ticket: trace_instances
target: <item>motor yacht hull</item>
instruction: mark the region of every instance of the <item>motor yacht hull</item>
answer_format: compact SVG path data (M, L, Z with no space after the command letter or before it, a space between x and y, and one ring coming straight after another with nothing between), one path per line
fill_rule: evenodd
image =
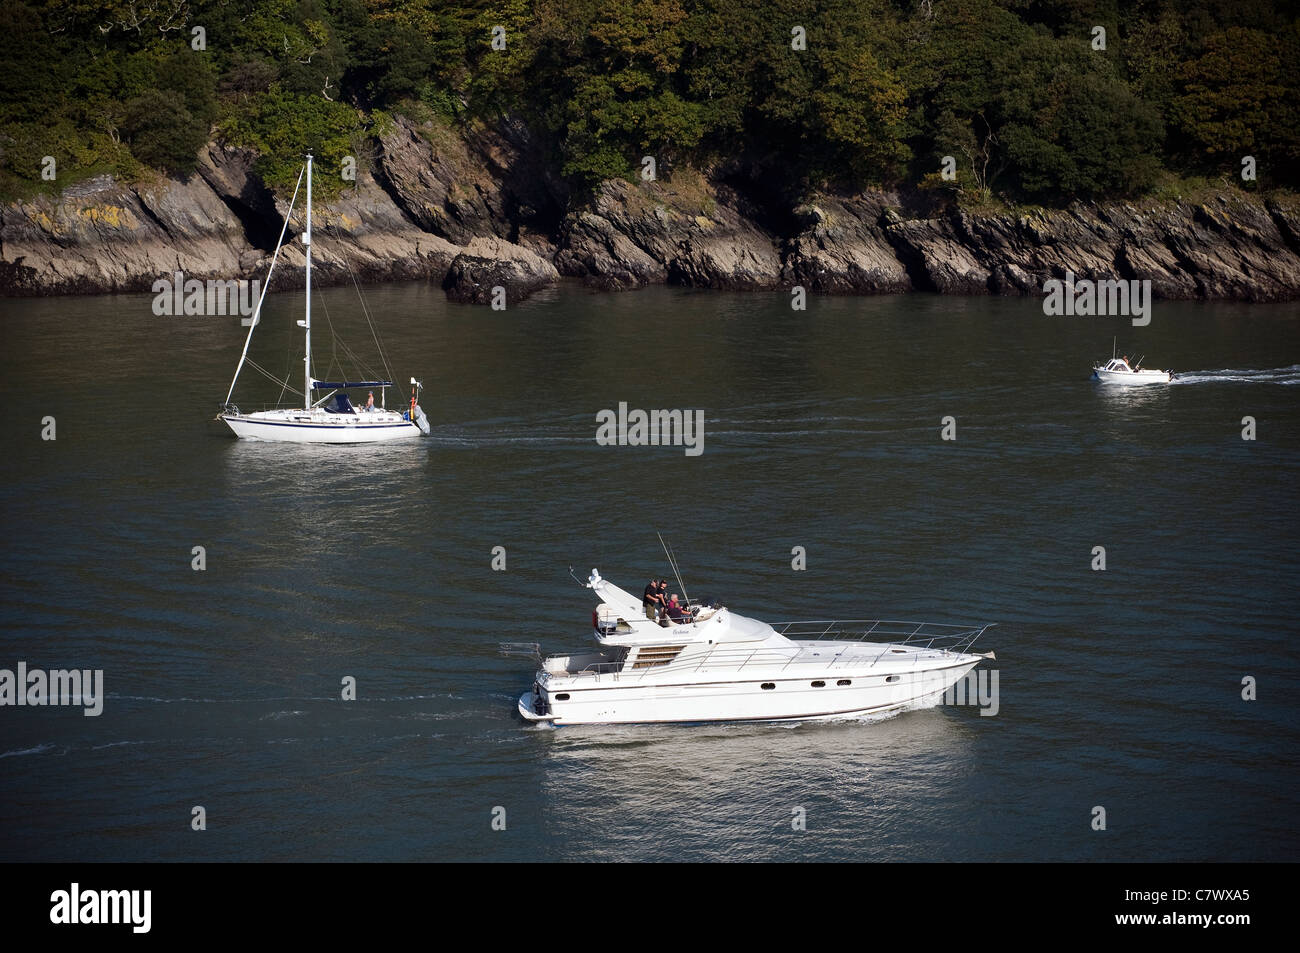
M558 725L738 722L774 722L847 719L869 715L887 714L934 703L981 660L979 656L958 656L945 659L933 667L905 672L880 667L870 671L839 669L821 672L803 671L796 677L774 671L768 676L746 673L744 680L677 680L666 672L653 679L604 675L596 679L549 679L537 686L541 696L530 690L519 698L518 709L527 721L544 721Z
M422 433L416 424L393 413L374 415L380 419L366 420L367 413L350 415L285 411L271 411L251 414L222 414L221 418L238 438L250 440L318 444L365 444L419 437Z
M890 620L814 620L768 623L736 613L717 601L689 605L677 618L647 618L643 600L603 578L594 568L586 584L601 600L591 615L592 634L601 649L543 656L537 643L501 643L503 654L535 657L540 664L531 689L516 704L523 720L561 725L593 725L831 720L883 714L932 705L990 653L973 653L970 648L991 623L976 626Z

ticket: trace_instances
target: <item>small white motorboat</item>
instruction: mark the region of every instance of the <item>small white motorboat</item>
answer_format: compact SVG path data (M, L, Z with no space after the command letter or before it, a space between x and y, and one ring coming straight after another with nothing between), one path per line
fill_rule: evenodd
M971 646L988 627L878 621L768 623L736 614L719 604L687 606L676 619L647 617L642 600L607 581L594 568L586 584L601 600L591 619L592 633L601 650L542 658L536 643L502 644L505 653L534 655L540 662L532 688L518 699L518 712L525 721L560 725L794 721L843 719L896 712L938 702L945 692L989 654L972 653Z
M1141 367L1142 359L1131 365L1127 356L1117 356L1113 340L1112 358L1104 364L1097 364L1093 366L1092 380L1102 383L1125 385L1167 384L1175 378L1173 372L1167 370L1147 369Z

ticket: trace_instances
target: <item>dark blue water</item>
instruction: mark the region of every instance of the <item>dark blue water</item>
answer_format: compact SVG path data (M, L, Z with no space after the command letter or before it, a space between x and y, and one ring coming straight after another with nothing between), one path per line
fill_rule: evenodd
M398 284L366 290L399 379L422 377L433 437L410 446L301 448L235 442L209 427L243 343L237 318L155 318L145 296L3 302L0 378L10 442L1 463L0 668L103 668L107 701L96 719L75 708L0 708L0 860L839 859L884 860L1291 860L1299 843L1296 517L1300 463L1300 329L1293 306L1214 306L1158 302L1149 328L1110 318L1046 318L1035 301L927 298L813 299L806 313L791 313L785 296L650 291L606 296L567 286L506 312L447 304L437 289ZM901 618L996 623L979 646L997 653L999 713L950 705L876 722L774 726L530 729L517 719L514 699L532 683L531 662L499 655L498 642L539 642L550 652L585 646L592 600L567 574L593 568L631 590L668 571L655 532L671 538L690 590L761 618ZM632 407L704 409L705 448L597 446L595 414L624 400ZM1171 387L1111 394L1087 381L1090 361L1110 355L1112 334L1153 366L1193 372ZM278 297L253 343L258 362L297 381L294 296ZM321 294L336 327L358 351L369 341L350 290ZM250 373L236 394L242 404L276 400L280 389ZM206 547L207 571L191 570L192 546ZM1106 547L1107 571L1091 571L1093 546ZM791 570L793 546L807 548L807 571ZM1241 700L1244 676L1257 679L1258 701ZM207 830L191 831L192 807L206 808ZM1257 419L1258 440L1240 439L1245 415ZM44 416L56 417L57 440L40 440ZM957 441L939 439L946 415L956 418ZM1106 808L1107 831L1090 829L1094 806ZM340 699L344 677L356 678L357 701ZM506 548L506 572L491 570L494 546ZM495 807L505 808L506 831L491 829Z

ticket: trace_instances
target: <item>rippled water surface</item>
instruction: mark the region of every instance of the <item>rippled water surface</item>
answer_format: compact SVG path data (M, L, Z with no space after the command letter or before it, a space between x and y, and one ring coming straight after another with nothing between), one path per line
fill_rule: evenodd
M2 302L0 376L10 440L1 462L0 668L103 668L107 698L97 719L74 708L0 708L0 859L436 859L1291 860L1298 845L1297 478L1300 474L1300 328L1294 307L1157 303L1149 328L1110 318L1046 318L1035 301L927 297L812 299L806 313L791 313L785 295L733 295L664 289L608 296L565 285L506 312L447 304L438 289L407 283L366 289L399 380L422 377L432 437L401 447L297 448L228 440L210 425L243 343L237 318L155 318L145 296ZM529 729L513 710L533 665L498 653L500 641L536 641L552 652L586 645L592 599L567 576L593 567L631 590L668 571L655 532L671 538L690 590L761 618L916 618L948 622L997 621L980 646L997 653L1000 711L946 705L877 722L781 725ZM705 450L597 446L595 414L624 400L632 407L703 409ZM1111 338L1152 366L1184 372L1171 386L1114 392L1088 382L1090 361L1110 355ZM293 328L301 298L277 296L252 347L262 367L300 380ZM355 351L374 355L353 291L330 289L317 300ZM249 373L235 396L244 407L278 399L279 387ZM206 808L208 830L190 831L193 806ZM1107 832L1090 830L1093 807L1106 807ZM807 571L791 571L792 547L806 547ZM356 678L358 700L340 700L343 677ZM192 547L205 546L207 571L191 570ZM494 546L506 547L507 571L491 571ZM1093 547L1105 546L1107 571L1091 571ZM1241 700L1243 677L1257 680L1258 701ZM57 440L40 440L44 416L56 418ZM327 365L333 349L322 329L316 358ZM941 418L951 415L958 439L940 440ZM1241 440L1244 416L1256 420L1258 440ZM496 806L506 808L507 830L490 828ZM808 830L791 830L799 806Z

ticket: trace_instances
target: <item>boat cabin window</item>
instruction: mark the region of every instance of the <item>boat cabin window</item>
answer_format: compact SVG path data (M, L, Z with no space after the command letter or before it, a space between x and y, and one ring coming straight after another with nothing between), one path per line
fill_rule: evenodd
M570 693L560 693L555 696L556 700L561 701L566 701L570 699Z
M841 679L837 681L837 686L847 686L852 684L851 679Z
M888 684L888 682L895 682L899 681L900 676L896 675L887 676L885 680Z
M825 687L825 682L820 680L811 682L811 687Z
M775 689L775 684L770 682L762 683L761 688L765 690L770 690Z

